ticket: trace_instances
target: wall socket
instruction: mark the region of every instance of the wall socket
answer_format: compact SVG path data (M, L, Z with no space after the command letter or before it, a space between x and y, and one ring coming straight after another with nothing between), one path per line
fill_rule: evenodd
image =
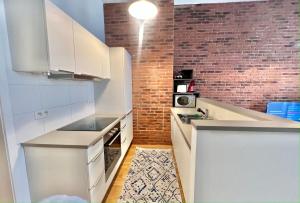
M42 111L36 111L35 114L35 120L38 120L43 119L47 117L48 117L49 112L46 110Z

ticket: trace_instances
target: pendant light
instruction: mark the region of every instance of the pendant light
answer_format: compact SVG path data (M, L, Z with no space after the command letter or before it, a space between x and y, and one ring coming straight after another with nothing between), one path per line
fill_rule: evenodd
M130 4L128 11L129 11L130 15L142 21L152 19L157 15L158 11L157 6L152 2L148 0L137 0Z

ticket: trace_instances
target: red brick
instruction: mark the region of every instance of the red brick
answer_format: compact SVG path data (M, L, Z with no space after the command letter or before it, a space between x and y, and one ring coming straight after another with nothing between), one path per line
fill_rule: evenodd
M172 80L173 76L174 34L173 30L174 26L174 9L172 0L160 0L157 2L159 9L159 13L156 19L147 22L145 26L143 46L139 56L138 41L138 22L128 14L128 4L121 3L119 4L105 4L104 8L105 12L105 20L106 42L109 46L123 46L132 54L133 76L133 107L134 143L145 144L170 144L170 121L166 117L165 112L168 112L172 104L172 90L173 84Z
M272 0L261 2L217 4L205 5L183 5L175 7L174 40L175 47L174 64L174 70L193 69L195 77L198 81L196 89L201 92L202 96L222 101L254 110L264 111L268 101L282 101L299 100L299 58L299 45L300 41L299 28L299 2L295 0Z

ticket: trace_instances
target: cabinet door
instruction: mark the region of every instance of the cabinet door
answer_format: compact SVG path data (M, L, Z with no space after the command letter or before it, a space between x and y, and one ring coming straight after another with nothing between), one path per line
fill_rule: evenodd
M99 40L79 24L73 20L74 36L75 53L76 69L75 73L79 74L93 76L101 78L101 49L100 45Z
M110 79L110 62L109 47L104 43L99 40L99 44L101 49L101 77L105 79Z
M50 70L55 71L59 71L75 72L74 44L73 27L73 21L70 17L48 0L46 0L45 3L46 23L48 39L48 54L49 60Z
M90 189L92 189L97 183L101 177L105 172L105 167L104 154L102 151L102 153L98 155L88 163L89 179Z
M93 203L101 203L105 195L106 191L106 186L105 173L102 173L99 177L94 186L90 191L90 202Z
M121 119L121 140L122 156L124 156L128 150L131 143L133 139L133 121L132 112L126 116L122 121Z
M131 113L127 115L127 127L128 125L127 130L128 132L127 135L128 140L127 138L128 147L130 145L133 139L133 114L131 111Z
M125 111L127 112L131 110L132 110L132 72L131 57L129 53L124 49L124 53L125 51L123 58L124 56L124 83L125 81L124 88L126 89L124 89L125 107Z
M181 132L181 131L177 123L172 116L172 141L173 149L180 177L185 197L188 199L189 198L190 176L191 151L186 143L184 136Z
M121 144L122 156L123 156L126 154L127 148L128 131L127 129L128 127L127 121L127 117L124 118L120 121L121 125Z

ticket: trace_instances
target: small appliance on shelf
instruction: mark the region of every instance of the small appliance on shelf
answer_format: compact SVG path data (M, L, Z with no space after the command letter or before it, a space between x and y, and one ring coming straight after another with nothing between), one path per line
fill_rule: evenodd
M181 85L177 85L177 92L180 93L186 93L187 91L187 85L185 84Z
M174 95L174 106L177 107L191 108L195 108L196 106L196 95L192 94L176 94L178 95Z
M195 92L195 87L196 83L194 79L193 78L193 70L181 70L181 71L174 73L174 83L173 102L173 106L176 107L195 108L196 106L196 99L200 94L197 92Z

